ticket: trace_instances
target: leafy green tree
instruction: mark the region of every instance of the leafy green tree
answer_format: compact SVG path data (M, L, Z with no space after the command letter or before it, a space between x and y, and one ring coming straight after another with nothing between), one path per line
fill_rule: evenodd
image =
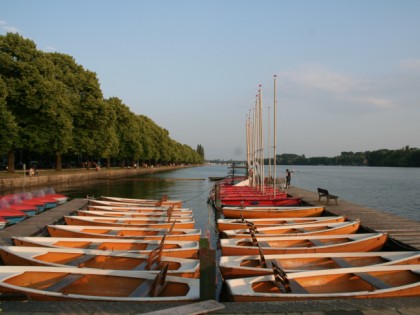
M0 74L0 131L1 129L0 136L0 154L6 154L13 150L15 141L18 136L18 127L15 121L14 117L6 107L6 97L7 93L6 90L6 86Z
M143 148L142 144L140 140L140 127L136 115L132 113L128 107L119 99L115 97L113 97L107 100L112 107L116 115L116 121L115 126L116 134L118 142L118 148L116 151L118 158L122 161L128 160L134 163L139 160L143 152Z

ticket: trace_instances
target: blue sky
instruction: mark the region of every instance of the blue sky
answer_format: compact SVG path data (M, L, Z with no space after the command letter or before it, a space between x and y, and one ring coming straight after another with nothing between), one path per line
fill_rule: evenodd
M146 115L168 131L172 139L195 148L201 143L208 159L246 159L245 126L246 116L254 106L258 85L262 84L265 132L263 138L268 139L268 111L272 114L269 128L273 129L273 74L277 75L278 94L277 153L295 153L310 156L336 156L342 152L400 148L405 146L420 147L420 1L412 0L316 0L283 0L215 0L211 1L189 0L59 0L0 0L0 35L15 31L36 43L38 49L69 54L87 69L96 72L105 97L118 96L134 113Z

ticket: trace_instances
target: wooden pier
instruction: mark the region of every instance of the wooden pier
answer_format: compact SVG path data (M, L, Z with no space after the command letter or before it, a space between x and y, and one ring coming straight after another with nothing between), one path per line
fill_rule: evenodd
M420 222L412 220L395 215L376 209L355 204L339 198L337 203L334 201L327 202L325 198L318 200L318 193L295 187L291 187L287 192L295 197L302 197L305 203L324 206L328 212L338 215L346 216L348 219L353 220L360 219L363 228L379 232L388 233L388 234L392 241L396 242L397 244L410 250L420 250Z

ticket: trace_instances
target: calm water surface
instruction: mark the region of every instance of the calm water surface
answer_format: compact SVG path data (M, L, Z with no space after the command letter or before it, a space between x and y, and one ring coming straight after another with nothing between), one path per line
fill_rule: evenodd
M284 176L286 168L293 169L292 185L315 192L318 187L325 188L342 199L358 204L374 208L415 220L420 221L420 168L354 167L326 166L277 166L277 177ZM83 198L88 195L97 197L102 195L117 196L133 198L145 198L156 199L165 194L171 198L183 200L185 207L193 209L197 227L203 229L203 235L214 228L214 214L211 208L207 204L207 198L214 183L207 179L212 176L226 176L229 170L227 166L218 165L188 168L147 175L141 175L127 179L109 179L92 182L74 183L70 185L57 187L56 190L68 195L73 198Z
M324 166L291 166L290 169L294 170L292 177L292 185L312 191L316 191L318 187L328 189L331 194L337 195L341 198L354 203L374 208L415 220L420 221L420 168L362 167ZM286 169L283 165L278 172L283 175Z

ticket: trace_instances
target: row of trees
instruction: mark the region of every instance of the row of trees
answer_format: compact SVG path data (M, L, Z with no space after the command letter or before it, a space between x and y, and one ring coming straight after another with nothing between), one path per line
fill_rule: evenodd
M117 96L104 100L98 79L95 73L85 69L75 62L74 58L68 55L59 53L49 53L38 50L34 42L17 34L9 33L0 38L0 156L7 155L8 170L13 173L16 162L15 152L31 152L36 155L46 155L55 156L55 170L62 170L62 158L81 157L85 160L105 159L108 167L112 159L125 162L156 164L181 163L202 163L204 159L204 149L200 146L200 153L187 145L181 144L171 139L167 130L158 126L149 118L143 115L135 115Z
M420 167L420 148L411 148L407 146L401 149L397 150L380 149L382 150L359 152L342 152L340 156L332 157L316 157L306 158L305 155L287 154L277 155L276 165L333 165L356 166L377 166L400 167ZM264 163L269 164L268 158Z

